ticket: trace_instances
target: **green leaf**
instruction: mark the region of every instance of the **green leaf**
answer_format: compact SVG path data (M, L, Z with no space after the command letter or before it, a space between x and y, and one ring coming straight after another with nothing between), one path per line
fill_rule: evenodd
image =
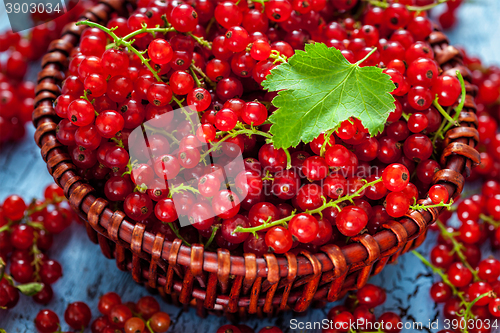
M279 91L278 96L274 97L273 103L278 109L271 115L270 120L273 124L270 130L273 135L272 142L278 148L296 147L301 141L308 143L325 131L337 128L343 121L353 117L357 117L372 135L382 132L388 116L395 109L393 97L390 93L395 87L388 75L384 74L380 68L368 66L363 68L358 65L362 62L352 64L347 61L340 51L334 48L328 48L323 42L313 44L306 44L305 51L298 50L287 62L275 67L262 83L264 88L270 91Z
M42 290L43 288L43 284L35 282L31 282L33 283L28 283L20 285L17 285L16 287L19 291L25 295L30 296L32 296L36 294Z

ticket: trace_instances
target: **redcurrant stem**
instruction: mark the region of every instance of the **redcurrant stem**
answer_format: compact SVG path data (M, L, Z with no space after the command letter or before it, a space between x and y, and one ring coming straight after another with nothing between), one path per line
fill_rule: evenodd
M417 211L420 210L424 209L426 210L432 208L441 207L445 207L448 209L450 209L453 204L453 200L449 200L451 201L448 203L446 203L442 202L438 204L428 205L418 204L414 205L410 205L410 209Z
M0 281L2 280L5 272L6 264L2 258L0 258Z
M463 108L465 104L466 96L466 90L464 78L459 70L456 71L457 78L458 78L461 85L461 99L459 104L455 109L456 114L455 117L457 120L459 117L459 115Z
M206 29L205 28L205 32L208 36L208 32L209 33L211 28L215 22L216 22L215 17L212 17L208 23Z
M142 183L143 184L137 185L136 185L135 189L134 187L134 192L136 192L145 193L147 190L148 189L146 184Z
M217 225L212 228L212 233L210 237L206 243L204 247L207 248L210 246L214 239L217 231L219 228L219 226Z
M441 133L445 132L443 130L448 121L444 120L441 124L439 128L435 133L432 141L434 148L435 146L435 142L437 141L438 137L443 137L443 134Z
M491 217L484 214L481 214L479 215L480 219L489 224L490 224L496 228L499 228L500 226L500 221L496 221Z
M462 327L461 329L463 333L468 333L468 323L469 319L475 318L474 314L471 311L476 302L485 297L494 297L494 293L493 291L489 291L489 292L482 294L477 297L471 302L466 302L466 309L461 311L457 313L458 316L463 317L463 318L465 322L463 329Z
M265 7L265 3L269 0L252 0L250 1L262 4L263 7Z
M0 233L5 231L9 230L12 225L13 225L15 221L13 221L9 219L8 218L8 223L1 227L0 228Z
M465 82L463 77L461 73L457 69L456 74L460 82L462 91L461 92L461 97L459 105L455 109L455 114L452 122L446 121L449 119L444 120L441 124L439 129L435 134L433 139L433 143L435 146L435 142L439 135L442 139L444 137L443 134L447 132L453 125L457 126L459 125L458 121L460 114L463 109L465 103L466 97L466 91ZM445 113L449 115L449 111Z
M271 138L273 137L269 134L265 132L260 131L254 128L248 129L244 127L243 128L243 129L231 132L226 132L229 134L224 137L218 141L200 157L200 160L204 160L207 155L214 151L218 149L221 143L228 139L236 136L241 134L245 134L252 135L252 134L259 135L263 136L267 138Z
M210 42L209 42L203 38L202 37L198 37L194 35L190 32L186 33L194 39L202 46L203 46L209 49L210 50L212 50L212 46Z
M325 209L331 207L336 207L340 212L339 204L345 201L351 201L355 198L359 196L365 189L374 185L382 181L384 179L380 178L370 182L366 182L361 188L351 195L340 197L334 201L326 202L326 200L323 196L323 205L315 209L305 211L305 213L312 215L321 213ZM258 231L279 225L287 225L287 222L291 220L296 214L294 211L290 216L269 223L265 223L259 226L247 228L243 228L239 226L235 228L234 232L250 232L255 235Z
M92 104L94 104L95 100L94 98L92 101L89 100L87 94L88 96L88 94L87 90L84 90L84 96L80 96L80 98L86 100ZM95 112L96 116L99 115L99 114L96 110Z
M43 230L44 230L44 227L42 223L29 221L27 223L26 221L26 225L30 226L36 229Z
M457 122L459 118L465 104L466 96L466 89L464 79L462 75L459 71L456 71L457 78L459 79L462 88L461 97L459 105L455 108L455 114L453 118ZM445 133L451 128L452 124L448 123L443 130L443 133Z
M6 274L4 274L4 277L10 285L15 287L16 285L13 279L10 275Z
M453 247L452 252L457 254L457 255L465 267L470 271L473 276L475 281L480 281L480 279L476 270L474 270L468 262L467 259L462 250L464 245L457 241L454 234L449 232L443 224L438 220L436 223L439 228L442 235L444 239L449 240L452 242Z
M358 66L369 58L373 53L377 51L377 47L374 47L365 57L354 64L354 65Z
M148 329L150 333L155 333L151 327L150 324L151 319L150 318L147 322L146 320L146 326Z
M165 27L171 27L171 24L168 22L166 14L162 14L164 15L161 15L161 18L163 22Z
M191 68L191 65L189 69L193 78L194 79L197 86L197 87L201 87L201 83L197 75L194 71L192 67Z
M158 25L154 28L147 28L147 24L143 24L141 29L135 31L123 37L122 40L125 41L130 40L131 38L136 36L142 33L153 33L157 32L166 33L173 31L175 31L175 29L170 27L168 28L162 28Z
M124 145L122 140L114 137L110 139L112 140L111 141L115 142L116 143L118 147L124 148Z
M174 224L172 223L165 223L169 226L176 236L178 238L187 246L191 247L191 243L190 245L180 234L178 230Z
M216 88L216 84L211 80L208 77L201 69L193 64L191 64L190 68L196 72L203 77L204 81L214 88Z
M25 215L29 217L30 216L34 213L37 212L41 211L51 204L56 204L66 200L66 198L61 196L56 196L51 200L46 200L43 204L35 206L34 208L27 210Z
M174 100L179 107L181 111L185 114L186 118L186 120L190 123L191 127L191 131L193 135L194 134L196 133L196 128L195 130L193 122L191 118L192 114L188 112L182 104L182 101L178 99L174 96L172 96L172 100Z
M182 184L178 185L175 185L169 188L169 190L170 194L174 194L179 193L182 191L189 191L196 194L199 194L199 191L196 189L190 186Z
M429 10L441 4L445 3L450 0L438 0L438 2L429 5L423 6L411 6L407 5L406 8L410 11L420 12ZM385 1L371 0L364 0L375 6L383 8L388 8L389 4Z
M286 169L290 169L292 167L291 162L291 156L288 150L289 149L283 148L284 151L287 159L287 162Z
M320 152L320 156L323 157L324 157L325 151L326 151L326 147L330 140L331 134L332 136L335 131L336 130L332 129L328 131L324 134L324 139L325 139L321 147Z
M269 180L274 181L274 179L270 174L269 170L266 170L266 174L265 175L262 179L263 180Z
M130 157L129 161L126 166L127 171L125 171L122 175L122 177L127 174L131 174L132 171L135 163L138 161L136 159L133 163Z
M33 260L31 264L34 268L34 273L35 281L40 281L40 276L39 274L42 263L40 258L39 256L41 253L36 244L36 239L34 239L31 251L31 253L33 256Z
M464 298L463 293L458 290L451 282L448 277L447 274L444 273L442 269L438 268L432 264L426 259L418 252L414 250L412 250L412 252L416 257L420 259L423 264L429 267L432 271L440 276L443 282L444 283L450 287L454 295L459 297L464 304L467 300Z
M174 141L177 145L179 142L179 140L171 133L160 128L157 128L147 125L147 123L143 123L142 125L144 129L145 129L152 132L153 134L155 133L159 133L168 137Z

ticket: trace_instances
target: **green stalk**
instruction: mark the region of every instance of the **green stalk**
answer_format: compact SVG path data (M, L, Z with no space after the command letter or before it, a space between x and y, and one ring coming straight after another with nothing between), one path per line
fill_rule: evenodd
M196 189L190 186L182 184L178 185L174 185L171 187L169 189L170 194L174 194L178 193L182 191L189 191L195 194L199 194L199 191Z
M158 82L163 82L156 71L153 69L149 63L150 59L145 59L143 53L139 51L134 47L132 45L135 40L127 41L119 37L113 32L114 28L110 29L101 25L97 23L93 22L86 20L88 21L81 21L76 23L76 25L86 25L97 28L105 32L112 37L116 46L122 46L127 47L127 49L137 55L141 61L151 72L154 76ZM145 32L140 29L139 33ZM164 29L162 28L153 28L156 29Z
M462 89L461 94L461 99L459 104L455 109L455 114L453 118L456 122L459 119L461 111L462 111L465 104L466 97L466 93L465 82L463 77L460 72L457 69L456 74L458 79L459 79L461 86ZM442 133L446 133L452 125L451 123L448 123L444 129Z
M205 159L206 156L212 152L218 149L222 142L223 142L228 139L236 136L241 134L245 134L252 135L252 134L259 135L263 136L267 138L271 138L273 137L269 134L255 129L249 129L246 128L231 132L226 132L229 134L224 137L218 141L209 149L203 154L200 157L200 159Z
M216 84L211 80L208 77L202 70L193 64L191 64L190 68L203 77L204 81L208 84L214 88L216 88Z
M287 57L281 54L280 53L280 52L276 50L272 50L270 55L269 58L274 60L273 63L275 63L279 62L283 63L287 62Z
M364 58L355 63L355 65L359 66L362 63L368 59L373 53L377 51L377 47L374 47Z
M469 319L474 319L474 315L472 313L472 309L476 302L485 297L492 297L493 293L493 291L492 291L482 294L477 297L471 302L466 303L467 305L466 309L459 313L457 314L462 317L463 317L465 322L464 327L462 330L464 333L468 333Z
M145 122L142 126L147 130L152 132L153 133L159 133L168 137L178 144L179 142L179 140L171 133L160 128L157 128L147 125Z
M160 28L158 25L154 28L149 28L145 25L140 29L135 31L123 37L122 40L125 41L130 40L131 38L143 33L153 33L157 32L166 33L170 32L175 31L175 29L170 27L171 28Z
M482 220L487 223L492 225L496 228L499 228L500 226L500 221L496 221L491 217L484 214L480 214L479 216L481 220Z
M31 264L34 268L34 273L35 281L40 281L40 271L42 264L42 262L39 256L41 253L36 244L36 239L34 239L31 251L31 253L33 256L33 260Z
M205 47L209 49L210 50L212 50L212 46L211 43L204 39L205 38L198 37L194 35L190 32L187 33L187 34L197 41L200 45Z
M146 326L148 329L150 333L155 333L155 330L154 332L150 324L151 320L150 318L147 322L146 320Z
M291 162L291 156L288 150L289 149L283 148L284 151L287 159L287 162L286 169L290 169L292 167Z
M0 256L0 280L2 280L5 272L6 264L2 258Z
M336 207L340 212L339 204L345 201L351 201L355 198L359 196L365 189L374 185L382 181L382 177L371 182L365 184L353 194L338 198L337 200L326 202L326 199L323 197L324 202L322 206L318 208L312 210L304 212L312 215L315 214L319 214L325 209L331 207ZM272 222L265 222L259 226L247 228L243 228L239 226L235 228L234 233L239 232L249 232L255 235L258 231L280 225L287 225L287 221L288 222L297 214L293 213L289 216Z
M447 121L453 125L458 126L459 126L459 123L448 114L442 107L438 102L438 97L436 97L433 102L433 104L436 108Z
M201 83L198 77L191 66L190 65L189 69L193 78L194 79L197 86L197 87L201 87Z
M193 120L192 122L191 115L193 115L189 113L182 104L182 102L184 99L181 101L182 100L178 100L175 96L172 96L172 100L176 102L176 103L179 107L182 113L183 111L184 115L185 113L186 119L190 124L191 126L191 130L192 134L194 134L196 133L196 129L194 127Z
M466 93L465 82L460 72L456 71L457 78L460 82L462 91L461 92L461 99L459 105L455 109L455 114L453 118L449 117L449 113L444 111L440 105L438 105L436 99L433 103L441 114L445 117L441 124L439 128L435 133L432 141L434 146L436 141L438 137L444 138L444 134L453 126L460 126L458 121L460 114L463 109L465 103L466 97Z
M442 136L443 130L444 128L447 123L447 121L445 120L443 120L440 126L436 132L435 133L432 141L434 148L435 146L435 144L438 138L439 137L443 138L443 134Z
M324 141L321 147L320 152L320 156L323 158L326 150L326 148L330 140L331 136L336 131L332 129L323 134L324 136Z

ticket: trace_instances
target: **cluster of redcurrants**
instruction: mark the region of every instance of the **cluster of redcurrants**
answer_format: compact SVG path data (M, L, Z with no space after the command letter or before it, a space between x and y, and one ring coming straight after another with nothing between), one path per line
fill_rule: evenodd
M353 18L340 18L339 10L350 10L358 1L303 1L269 0L262 11L261 3L223 1L217 4L204 0L184 3L141 0L129 18L113 17L106 27L94 24L83 32L79 47L74 49L64 83L54 109L61 118L57 132L58 140L66 146L81 175L110 200L123 203L123 209L130 219L145 224L148 230L164 232L168 238L182 236L185 243L198 242L198 233L223 248L261 254L270 249L280 254L300 245L314 252L322 244L342 242L364 230L374 234L384 222L404 215L416 199L429 193L434 205L446 204L449 198L446 189L440 185L430 186L434 175L441 165L431 158L434 148L431 132L437 147L442 136L443 116L432 104L436 94L441 107L455 106L461 91L461 84L455 76L440 73L431 47L425 40L434 28L424 12L417 14L402 4L390 2L385 9L368 5L358 23ZM270 138L268 116L276 108L268 106L274 94L263 92L260 84L276 61L284 61L311 39L337 47L350 62L361 60L376 46L377 50L362 64L382 66L395 83L396 110L389 116L384 133L372 138L357 118L346 121L336 130L321 135L311 143L286 150L275 148L261 139ZM198 147L207 143L212 156L225 156L228 162L242 151L246 171L220 180L216 173L226 166L215 163L206 166ZM157 127L138 155L144 158L136 162L131 158L130 135L134 128L153 120ZM195 129L189 121L173 119L171 103L180 107L188 105L201 115L201 125ZM181 184L194 178L198 180L196 186L168 192L164 183ZM176 230L178 217L188 215L192 226ZM246 195L227 189L229 182ZM345 207L348 199L356 199L356 204ZM293 169L286 170L288 155ZM310 213L292 216L294 210ZM220 148L222 141L232 148ZM383 169L388 179L382 181ZM371 185L362 189L365 180ZM391 185L391 180L402 184Z
M438 303L445 303L443 310L444 316L449 319L458 319L459 310L463 307L464 300L470 303L476 300L472 312L486 325L485 320L500 316L500 298L496 298L500 293L500 261L492 257L481 259L481 250L480 246L490 239L491 249L500 249L500 182L491 180L483 184L481 194L477 194L465 199L458 204L456 212L461 225L457 228L445 225L452 213L448 212L442 215L434 228L440 230L440 234L437 240L437 244L430 252L430 263L434 268L442 269L443 281L434 283L430 291L432 299ZM487 331L485 326L481 332ZM495 292L484 296L491 291Z
M137 303L131 302L122 303L121 297L117 294L113 292L108 292L101 297L98 303L97 308L101 315L91 322L92 314L90 307L85 302L75 302L68 305L64 314L64 319L68 326L73 330L82 331L90 325L91 333L163 333L167 331L170 325L170 317L166 312L161 312L159 303L152 296L145 296L140 298ZM44 309L39 312L35 319L35 327L39 333L52 333L61 332L59 316L50 309Z
M55 183L45 189L44 200L33 200L28 206L21 197L14 195L8 196L0 207L0 270L3 277L0 281L0 308L13 308L19 300L19 291L33 296L34 301L41 304L46 304L54 297L51 285L62 276L62 267L57 261L50 258L44 253L53 246L53 235L62 232L73 221L73 211L64 197L63 191ZM5 271L9 267L9 276Z
M25 133L25 124L31 121L31 115L33 111L33 102L35 95L35 87L33 82L24 80L30 63L36 62L46 51L51 41L57 39L64 26L79 16L86 7L90 5L91 1L83 1L70 12L46 23L37 25L25 35L7 30L0 34L0 55L6 55L5 62L0 61L0 148L7 141L17 141L23 138ZM33 23L45 22L49 20L48 13L44 12L32 12Z

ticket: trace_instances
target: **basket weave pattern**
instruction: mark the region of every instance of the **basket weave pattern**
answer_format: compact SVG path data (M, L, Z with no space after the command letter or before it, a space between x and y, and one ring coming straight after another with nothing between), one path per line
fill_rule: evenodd
M303 250L299 255L288 253L284 256L276 256L270 253L259 259L253 254L232 257L228 250L218 249L217 253L204 252L203 245L183 246L180 240L168 241L160 234L154 235L145 231L145 225L130 223L123 212L110 210L108 200L94 196L94 189L79 176L65 148L56 138L56 130L59 119L53 108L53 102L60 93L60 88L72 49L78 45L79 37L86 26L72 23L65 27L61 38L52 42L47 53L42 60L42 69L38 76L33 121L36 128L35 139L47 164L48 170L65 194L74 209L86 222L86 227L89 238L99 244L104 255L108 258L115 258L119 269L131 272L134 280L156 290L176 303L195 305L202 316L206 310L223 310L229 315L236 313L242 315L258 313L274 314L278 311L292 309L299 312L307 309L313 300L324 301L333 301L341 297L349 290L357 289L364 285L370 276L379 273L387 263L395 261L399 255L418 246L424 241L428 225L436 221L440 212L440 207L421 211L411 211L403 218L383 225L383 229L374 235L362 234L353 238L353 243L340 247L333 245L324 245L316 255ZM473 97L477 91L476 87L470 84L471 74L463 64L459 51L448 43L446 36L435 30L428 39L435 53L435 59L443 71L454 76L458 69L466 80L467 99L459 118L460 126L449 130L445 136L443 153L440 159L443 169L435 174L433 184L439 183L445 185L451 197L456 198L462 191L464 184L463 174L469 174L471 167L479 162L479 154L474 148L478 141L476 109ZM114 11L127 16L126 7L132 5L124 0L103 0L88 11L81 18L105 24ZM417 203L430 204L430 199L422 199Z

